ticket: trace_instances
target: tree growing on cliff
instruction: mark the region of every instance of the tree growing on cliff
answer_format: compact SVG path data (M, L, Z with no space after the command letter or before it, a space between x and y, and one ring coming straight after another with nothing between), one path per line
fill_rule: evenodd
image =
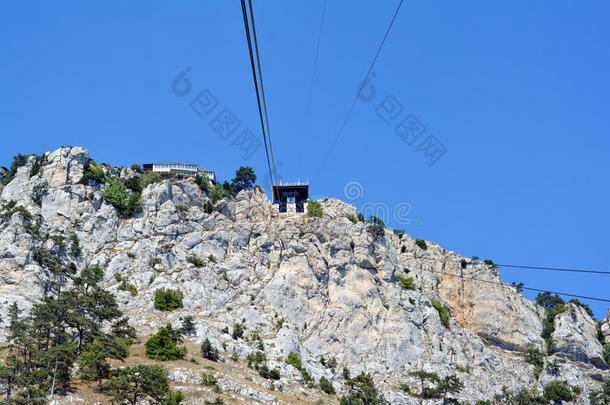
M247 167L241 166L236 172L234 177L231 182L231 188L233 193L236 194L245 189L249 189L253 188L257 177L254 171L251 167Z

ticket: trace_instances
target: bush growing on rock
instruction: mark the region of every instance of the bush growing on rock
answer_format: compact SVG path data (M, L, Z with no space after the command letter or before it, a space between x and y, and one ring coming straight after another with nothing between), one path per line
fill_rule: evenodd
M233 329L232 335L233 339L237 340L243 336L245 330L242 324L238 323L235 323Z
M363 372L362 373L346 382L346 386L347 394L341 397L340 401L340 405L352 405L356 404L367 405L388 405L389 403L379 392L375 386L372 376Z
M112 398L112 403L121 404L130 403L140 403L143 399L153 403L160 403L166 405L178 405L184 398L180 392L171 392L169 382L165 370L161 367L157 365L138 365L136 366L117 369L113 370L112 376L107 382L104 387L104 393Z
M544 386L544 395L548 400L553 401L570 401L574 399L574 395L571 389L565 382L556 380L548 383Z
M587 314L592 318L593 318L594 314L592 310L589 306L589 305L583 303L577 299L572 299L567 303L571 303L580 307L584 309Z
M433 299L429 299L432 305L437 311L441 320L441 322L445 327L449 328L450 326L450 322L449 315L446 309L437 301Z
M204 267L206 264L205 260L195 255L194 255L187 257L187 262L188 262L194 265L199 268Z
M264 378L267 379L279 380L280 378L280 370L276 368L272 369L270 369L267 365L263 363L263 364L259 366L257 372L258 370L259 375Z
M97 165L93 160L90 160L85 167L83 174L79 182L81 184L89 184L91 181L97 184L101 184L106 182L106 177L102 168Z
M402 289L415 290L415 286L413 277L404 278L399 276L397 277L398 281L398 282Z
M183 341L181 333L179 329L174 329L169 323L167 326L159 328L158 332L145 343L146 352L146 356L152 359L164 361L182 359L186 353L186 348L178 346Z
M201 374L201 381L202 385L207 386L213 386L217 385L217 378L213 375L215 374L209 373L209 374L205 372Z
M307 205L307 212L309 217L318 217L318 218L323 216L323 213L321 205L318 201L312 200L310 200Z
M225 401L220 397L216 397L215 399L211 401L209 400L205 400L205 405L225 405Z
M157 309L165 311L171 311L175 309L183 307L183 293L179 290L161 288L155 291L154 306Z
M302 362L300 356L295 352L291 351L287 357L285 361L286 363L291 365L301 372L303 378L305 382L309 382L313 380L312 379L305 368L302 366Z
M375 239L379 239L383 237L385 233L385 225L384 221L377 217L371 215L368 221L370 224L367 229L375 238Z
M136 176L130 178L125 181L125 187L135 192L139 192L141 193L143 189L142 185L142 181L141 177Z
M115 208L120 217L125 218L133 217L142 211L142 206L140 200L140 192L133 192L130 196L127 192L125 185L119 180L115 178L111 178L109 181L109 186L104 192L104 200Z
M195 181L201 190L207 193L210 191L211 185L209 179L206 175L197 175Z
M351 214L345 214L344 216L351 222L354 224L356 224L358 223L358 219L355 215Z
M591 405L606 405L610 403L610 380L603 383L601 391L594 391L589 394L589 398Z
M162 179L159 173L155 172L151 172L144 177L142 181L142 187L143 189L147 187L148 185L161 182L163 180Z
M236 172L234 177L231 182L231 188L234 194L238 194L241 190L248 189L252 189L256 180L256 175L254 171L251 167L247 167L241 166Z
M218 361L220 357L218 350L219 349L215 349L207 337L202 343L201 346L201 352L203 357L209 360L214 361Z
M183 335L188 335L186 336L195 334L195 327L196 325L191 315L186 315L182 320L182 325L180 329Z
M427 245L425 240L420 239L416 239L415 244L420 248L423 250L427 250Z
M542 366L544 361L544 356L542 352L535 346L530 344L526 346L522 351L522 354L526 362L533 365L538 365Z
M326 377L322 376L320 379L319 384L322 391L330 395L334 395L336 393L334 388L332 384Z
M553 296L548 292L544 293L539 293L536 299L536 303L544 307L545 309L545 318L543 321L543 330L541 336L545 340L547 347L547 351L550 355L554 350L554 344L552 336L555 330L555 317L568 309L562 298L557 295Z

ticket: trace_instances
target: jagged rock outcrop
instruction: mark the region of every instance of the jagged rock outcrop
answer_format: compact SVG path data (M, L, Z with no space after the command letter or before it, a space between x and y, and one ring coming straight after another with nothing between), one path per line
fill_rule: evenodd
M30 177L33 158L16 172L15 178L1 190L1 202L15 201L33 215L30 224L17 212L0 222L0 294L3 302L15 302L28 309L40 294L42 280L48 276L31 255L36 246L52 248L56 242L43 235L78 236L83 254L68 258L80 268L98 263L105 268L104 284L115 294L141 336L146 337L168 322L178 323L181 316L192 315L197 324L197 334L188 340L196 345L208 337L216 347L223 347L224 358L235 352L242 358L257 349L255 341L235 340L222 331L243 320L248 335L258 334L263 341L270 367L279 367L284 393L303 393L301 373L282 361L291 350L300 354L306 369L316 380L325 375L340 392L344 384L340 376L319 363L321 358L336 358L339 370L346 365L354 374L363 370L373 375L391 404L418 403L397 387L410 379L407 372L424 369L444 375L455 373L465 382L460 398L469 400L488 399L502 387L540 389L548 374L537 381L529 364L524 363L518 351L528 344L545 347L541 334L544 311L500 280L498 271L492 266L466 258L428 241L424 250L408 235L398 236L387 230L377 238L363 221L354 223L346 217L358 214L356 208L334 199L322 199L323 217L275 216L265 193L258 189L242 191L235 198L218 201L210 214L205 211L209 198L193 181L165 181L147 186L142 193L143 211L134 218L121 220L112 206L104 202L102 187L78 184L90 158L83 148L62 148L47 155L39 173ZM586 393L599 384L587 375L594 373L607 377L593 319L579 307L570 304L569 311L557 316L554 338L558 352L552 356L561 362L561 378L584 389L579 403L586 403ZM182 289L185 307L167 314L153 309L154 290L165 287ZM282 402L266 390L255 389L227 376L222 383L238 396L263 403ZM199 385L199 376L184 369L170 369L170 378L181 386ZM135 175L130 169L102 165L107 174L125 178ZM440 303L450 314L449 326L444 325L432 301ZM135 287L137 295L119 289L117 274ZM414 289L401 288L399 278L413 277ZM207 262L204 267L196 267L188 258L195 256ZM44 191L38 203L32 199L35 186Z
M607 317L604 319L600 326L601 331L603 336L606 343L610 343L610 309L608 309Z
M596 322L589 316L583 308L571 303L567 305L567 311L560 314L555 318L555 330L552 335L556 352L564 354L572 360L582 362L590 362L600 368L608 368L603 359L603 347L596 338L597 328Z

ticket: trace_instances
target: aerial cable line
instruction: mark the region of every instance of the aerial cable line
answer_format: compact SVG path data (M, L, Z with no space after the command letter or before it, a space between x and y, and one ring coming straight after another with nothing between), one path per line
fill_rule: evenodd
M264 122L259 91L253 52L249 26L248 21L247 8L246 10L245 0L241 0L241 4L245 30L246 34L251 65L255 88L256 93L262 132L264 141L267 163L272 184L274 185L273 174L269 157L269 152L268 148Z
M558 295L598 301L606 302L610 302L610 299L599 298L595 297L585 296L562 292L558 292L545 289L541 289L530 287L521 287L522 289L531 291L542 292L546 292ZM510 287L513 287L503 282L494 281L490 280L486 280L472 277L468 277L457 274L445 273L427 269L422 269L420 270L438 274L445 276L455 277L467 280L482 282Z
M271 157L272 167L277 183L277 168L274 161L274 157L271 140L271 134L269 126L269 122L266 103L263 81L263 78L260 61L258 45L255 27L254 17L252 4L252 0L248 0L250 12L252 29L253 40L255 47L256 58L262 98L262 102L263 106L267 132L267 137L269 145L269 150Z
M571 272L586 273L599 274L603 274L610 275L610 271L592 270L580 269L560 268L550 267L528 266L518 265L498 264L494 264L499 267L509 268L530 269L545 270L554 271Z
M569 272L582 273L595 274L610 275L610 271L597 270L579 269L570 268L548 267L536 266L520 265L502 264L494 263L495 267L509 268L522 269L528 269L541 270L552 271ZM422 257L410 256L410 258L422 260L431 260L436 261L437 259ZM455 263L461 263L461 261L453 260L448 260ZM467 264L473 264L472 260L471 262L467 262Z
M314 63L308 96L307 110L306 111L305 128L303 133L301 137L301 143L300 147L298 151L298 156L299 166L300 166L303 147L304 147L304 141L308 134L310 116L312 99L313 90L317 69L321 39L321 37L323 30L325 16L326 4L326 0L323 0L323 4L318 34L314 59Z
M358 99L360 95L361 88L360 88L354 99L348 112L341 126L339 131L335 137L331 146L322 164L318 170L318 174L323 169L326 164L346 126L357 103ZM364 83L369 76L379 56L383 46L395 21L399 11L403 3L403 0L400 0L389 25L375 55L365 76L363 82Z

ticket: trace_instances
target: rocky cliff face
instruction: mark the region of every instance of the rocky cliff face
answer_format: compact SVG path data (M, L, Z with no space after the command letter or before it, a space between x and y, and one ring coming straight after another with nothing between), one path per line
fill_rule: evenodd
M423 369L443 375L456 373L466 386L458 397L467 400L488 399L502 387L540 389L545 382L559 378L583 390L576 403L587 403L587 393L608 376L594 322L582 308L572 305L555 319L556 353L552 356L560 365L559 377L546 368L536 380L532 366L524 362L519 350L529 344L543 348L542 325L545 311L502 282L495 267L470 260L428 241L424 250L408 234L400 237L387 230L377 239L363 222L352 223L346 216L358 214L354 207L334 199L322 199L323 218L274 216L267 197L261 190L241 191L235 198L220 200L209 215L203 207L210 198L192 181L165 181L147 186L142 193L143 212L131 219L120 219L115 209L104 201L102 187L78 184L90 157L85 149L74 147L47 153L39 171L32 176L33 156L1 190L1 204L14 201L33 216L29 219L4 207L0 215L0 295L2 303L15 301L26 309L40 296L42 281L50 275L33 260L32 250L41 246L48 248L77 234L83 254L72 259L79 268L99 263L105 270L104 284L115 293L143 340L167 323L178 323L181 317L193 315L198 331L189 341L196 345L208 337L226 359L235 351L241 358L256 350L256 341L234 340L223 329L245 321L246 335L258 334L262 339L270 366L281 369L283 394L271 392L266 381L252 376L246 385L241 374L223 375L222 384L238 403L284 403L282 399L290 395L312 402L319 397L315 389L305 387L300 373L282 361L291 350L300 354L303 364L316 381L324 375L341 392L344 380L319 362L321 358L336 358L338 371L346 365L354 375L362 370L372 374L386 397L393 405L419 402L398 388L401 383L411 381L408 372ZM184 294L184 308L171 312L160 312L153 308L154 291L161 287L180 288ZM186 365L169 367L171 380L188 395L201 390L198 376ZM130 169L103 166L108 174L125 178L135 175ZM451 316L448 325L444 325L432 302L441 304ZM137 296L120 289L116 274L136 288ZM399 279L413 276L415 289L402 289ZM187 260L194 255L204 259L207 265L198 268ZM7 305L1 306L0 315L5 318Z

